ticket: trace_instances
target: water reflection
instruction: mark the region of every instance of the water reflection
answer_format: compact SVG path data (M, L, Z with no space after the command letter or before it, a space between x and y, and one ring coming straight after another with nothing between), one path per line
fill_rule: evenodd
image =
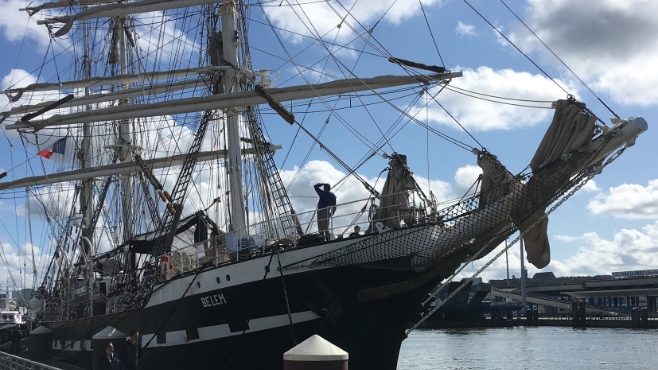
M542 369L567 368L571 370L586 369L648 369L658 367L658 352L656 346L658 339L658 330L611 329L603 328L574 329L566 327L508 327L501 328L418 330L414 332L404 341L401 349L398 370L463 369Z

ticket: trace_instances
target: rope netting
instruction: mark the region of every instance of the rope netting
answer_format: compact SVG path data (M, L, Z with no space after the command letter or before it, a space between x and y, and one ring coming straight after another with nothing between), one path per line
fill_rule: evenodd
M543 175L541 171L531 177L527 175L514 177L512 181L508 182L485 193L480 193L418 220L415 224L402 226L398 228L380 230L370 237L321 256L316 263L320 265L342 266L359 264L370 267L397 270L407 270L427 267L438 263L442 258L455 253L468 250L466 255L473 256L482 248L488 253L520 228L525 232L544 223L546 206L575 186L597 166L589 166L571 181L568 177ZM500 197L495 201L490 203L484 200L494 193ZM376 224L383 220L375 220L370 221Z

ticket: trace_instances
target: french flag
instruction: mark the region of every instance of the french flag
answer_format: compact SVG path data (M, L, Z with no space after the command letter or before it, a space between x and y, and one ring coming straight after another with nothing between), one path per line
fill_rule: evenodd
M63 138L58 140L53 144L51 148L40 151L36 154L47 159L50 159L54 153L63 154L65 153L66 140L67 138L65 137Z

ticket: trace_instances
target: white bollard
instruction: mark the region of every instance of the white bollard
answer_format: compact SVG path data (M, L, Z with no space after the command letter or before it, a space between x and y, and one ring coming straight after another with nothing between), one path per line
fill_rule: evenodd
M348 370L348 353L317 335L314 335L309 338L295 347L283 354L284 366L284 370Z

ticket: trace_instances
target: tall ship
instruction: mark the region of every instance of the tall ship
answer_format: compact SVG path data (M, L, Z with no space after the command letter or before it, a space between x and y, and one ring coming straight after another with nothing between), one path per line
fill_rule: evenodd
M0 115L4 131L20 134L27 156L39 155L56 162L56 171L0 181L0 193L31 191L27 211L44 220L52 253L30 303L32 320L53 331L53 353L88 367L92 362L92 337L109 327L127 335L135 329L141 333L140 369L282 369L282 354L315 333L348 352L350 369L396 370L400 347L409 325L425 315L435 287L471 262L485 257L516 232L523 236L529 262L541 269L551 261L546 231L548 214L620 155L648 126L643 118L599 120L584 104L567 95L545 107L554 109L554 118L527 169L514 175L485 147L461 143L427 126L430 131L471 152L482 173L470 190L457 199L441 202L415 178L402 148L394 150L387 141L406 125L402 124L362 136L347 117L349 110L392 109L401 121L424 126L411 109L421 96L427 105L463 74L427 61L411 61L391 55L348 11L329 1L343 27L350 27L379 61L390 65L398 74L374 76L345 65L340 76L310 78L314 67L297 64L264 7L295 4L272 2L218 2L206 0L63 0L27 6L25 10L53 39L41 70L41 81L4 90L13 105ZM283 148L270 140L269 129L304 136L325 152L367 196L323 208L295 207L275 160L275 152ZM341 158L300 118L316 107L359 136L370 149L364 158ZM296 71L297 80L282 80L280 66L263 67L250 44L257 26L276 40L286 56L281 64ZM356 170L367 161L378 161L386 179L379 183L360 177ZM318 35L318 42L332 57L342 49ZM356 225L362 232L349 236Z

